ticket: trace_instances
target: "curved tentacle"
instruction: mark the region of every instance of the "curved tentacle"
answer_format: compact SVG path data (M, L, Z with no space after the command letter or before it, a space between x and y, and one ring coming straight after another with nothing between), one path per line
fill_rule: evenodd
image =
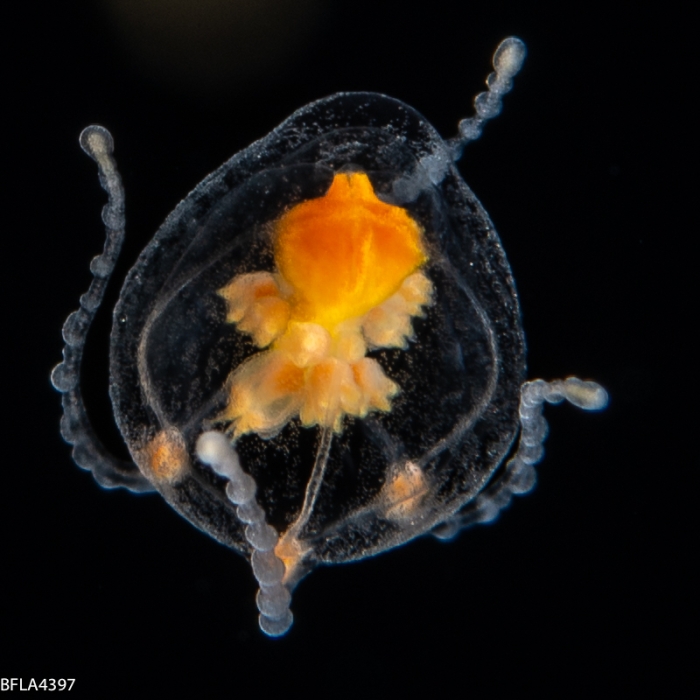
M543 444L548 432L548 425L543 415L544 402L556 404L566 400L582 409L591 411L602 410L608 403L608 393L595 382L581 380L575 377L570 377L565 380L556 380L549 382L539 379L523 383L521 390L520 415L520 437L517 450L497 479L462 509L432 531L433 535L439 539L446 540L452 539L462 530L477 524L486 524L494 521L502 511L509 506L514 495L524 495L534 488L537 476L534 466L545 456Z
M153 487L132 462L122 460L111 454L96 435L86 411L80 388L80 372L84 348L89 328L103 299L107 285L116 265L125 234L124 193L120 177L112 156L113 142L111 134L102 126L89 126L80 134L80 146L98 165L100 182L108 197L108 202L101 213L107 235L103 252L92 260L90 267L93 277L88 291L80 297L80 308L68 316L62 330L64 342L63 361L54 368L51 375L51 381L55 389L62 393L63 416L61 420L61 434L65 441L73 446L72 456L78 466L92 472L96 481L105 488L123 487L135 492L154 491Z
M464 147L469 143L479 138L485 123L499 115L501 111L503 96L511 90L513 77L521 70L527 51L524 43L516 37L508 37L499 44L493 58L494 71L488 75L486 83L489 90L480 93L474 98L475 116L460 120L459 127L459 135L450 141L452 152L453 160L457 160L461 157Z

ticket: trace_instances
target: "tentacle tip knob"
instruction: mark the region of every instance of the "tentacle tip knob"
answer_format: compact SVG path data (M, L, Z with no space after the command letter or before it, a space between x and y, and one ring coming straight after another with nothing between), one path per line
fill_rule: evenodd
M573 404L583 409L590 411L599 411L604 409L608 405L609 399L608 393L602 386L595 382L591 381L583 381L575 377L569 377L564 383L566 390L566 398Z
M99 125L91 125L83 129L79 137L79 143L84 152L92 158L97 161L103 156L112 154L114 149L114 142L111 133L105 128Z
M263 614L260 614L259 619L259 625L261 630L267 635L271 637L279 637L285 634L291 628L293 621L293 616L290 610L289 613L280 618L271 618Z
M523 41L516 37L508 37L500 43L494 55L493 64L496 71L501 78L509 79L518 73L522 67L527 51L526 47Z

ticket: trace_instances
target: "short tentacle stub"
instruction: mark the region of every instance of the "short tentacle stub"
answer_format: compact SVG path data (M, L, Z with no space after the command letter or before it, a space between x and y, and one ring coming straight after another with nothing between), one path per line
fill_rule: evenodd
M80 394L81 359L88 329L100 304L124 235L124 201L110 134L100 126L87 128L80 143L95 160L109 201L102 215L106 230L105 252L92 262L93 283L64 327L64 361L53 371L52 382L63 395L62 434L74 446L74 458L104 486L157 491L192 524L249 559L256 580L260 627L268 636L281 636L292 626L292 590L315 566L361 560L431 532L444 539L477 522L491 522L514 496L531 490L547 430L542 404L566 400L589 411L603 408L608 397L599 385L574 379L526 382L525 346L518 299L510 267L491 220L454 165L466 143L478 136L484 123L497 115L526 54L522 41L510 37L497 48L487 90L475 98L476 115L461 122L457 138L445 141L417 111L395 99L372 93L339 93L308 105L207 177L177 206L143 252L125 280L114 314L110 351L110 392L116 421L135 464L123 463L107 453L90 425Z

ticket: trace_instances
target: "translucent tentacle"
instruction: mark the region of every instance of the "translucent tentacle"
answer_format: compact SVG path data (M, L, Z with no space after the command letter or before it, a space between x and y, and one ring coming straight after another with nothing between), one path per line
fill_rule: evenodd
M218 474L228 479L226 493L230 501L237 506L236 513L239 519L246 524L245 537L253 549L251 564L254 575L260 587L256 600L260 612L259 623L261 630L269 636L276 637L285 634L292 625L293 616L289 606L292 595L282 581L285 573L285 564L273 551L279 540L278 533L265 521L265 513L255 498L256 485L253 477L242 470L237 454L224 434L214 431L202 433L197 442L196 452L199 459Z
M442 182L453 162L459 160L467 143L478 138L486 121L495 117L501 112L502 98L512 87L512 79L522 66L526 53L525 45L519 38L509 37L500 43L494 55L493 62L495 70L487 78L488 91L478 94L474 100L476 116L462 120L459 124L459 135L447 141L447 148L437 148L421 157L415 169L394 181L392 188L392 198L399 203L413 202L420 193Z
M51 375L51 383L62 395L63 416L61 422L61 434L65 441L73 445L73 460L83 469L90 470L98 483L105 488L123 487L136 492L145 492L155 490L141 474L135 464L117 458L106 449L97 436L87 415L80 388L80 370L87 333L101 303L110 277L115 267L123 243L125 226L123 186L112 155L113 141L110 133L101 126L89 126L80 134L80 144L84 151L97 162L101 185L108 195L108 202L101 213L107 235L103 252L92 260L90 267L93 277L89 289L80 299L80 308L69 315L63 327L63 362L55 367Z
M477 95L474 100L476 114L472 117L464 119L459 123L459 136L451 140L450 144L453 154L453 159L457 160L461 157L464 146L471 141L478 139L481 134L485 122L499 115L502 107L502 97L511 90L513 77L520 71L527 52L525 45L521 40L515 37L508 37L499 44L493 58L493 64L495 71L489 74L486 81L488 90Z
M564 399L584 410L602 410L608 403L608 393L597 383L572 377L565 380L546 381L539 379L524 383L521 389L520 414L520 438L517 450L499 477L464 508L431 532L435 537L445 540L452 539L462 530L479 523L484 524L494 521L502 510L509 506L513 496L526 494L534 488L537 476L534 467L544 456L543 444L548 432L548 426L543 414L544 403L561 403Z

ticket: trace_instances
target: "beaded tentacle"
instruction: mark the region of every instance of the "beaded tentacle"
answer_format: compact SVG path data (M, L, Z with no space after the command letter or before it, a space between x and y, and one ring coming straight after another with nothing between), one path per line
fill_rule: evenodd
M245 536L253 551L251 558L253 573L260 587L256 600L260 612L259 623L261 630L271 637L284 635L292 625L293 616L289 606L292 596L283 582L285 566L274 550L279 540L278 533L265 521L265 513L255 498L256 486L254 478L243 471L237 454L223 433L210 431L202 434L197 441L196 452L199 459L216 473L227 479L226 492L228 498L236 507L237 517L246 525Z
M153 487L132 462L121 460L110 453L96 435L86 411L80 387L81 364L88 331L101 304L107 285L116 265L125 235L124 190L112 155L113 141L111 134L102 126L88 126L80 135L81 148L98 164L100 183L109 196L102 213L106 234L104 251L92 260L90 267L93 277L89 289L80 299L80 308L68 316L62 330L64 342L63 361L55 367L51 375L52 384L62 395L63 416L61 420L61 433L64 440L73 446L72 456L77 465L92 472L96 481L105 488L123 487L135 492L154 491Z
M565 380L546 381L538 379L524 383L521 388L520 415L520 436L517 450L497 479L461 510L431 532L435 537L445 540L452 539L462 530L477 524L486 524L495 520L501 512L509 506L514 495L524 495L534 488L537 476L534 467L544 456L543 444L548 434L548 425L543 415L544 402L556 404L566 400L584 410L602 410L608 403L608 394L597 382L583 381L575 377L570 377Z

